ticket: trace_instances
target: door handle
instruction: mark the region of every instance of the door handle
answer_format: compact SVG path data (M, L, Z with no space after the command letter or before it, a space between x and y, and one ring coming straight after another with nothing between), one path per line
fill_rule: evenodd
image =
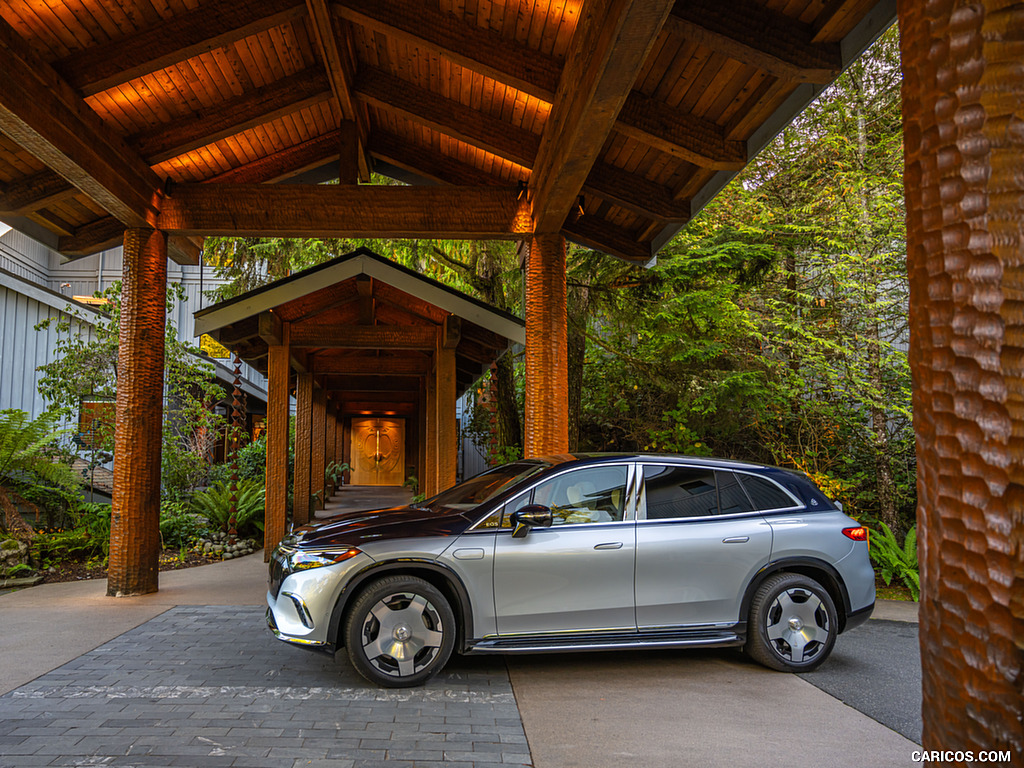
M723 543L727 544L740 543L745 543L749 540L749 536L737 536L735 537L730 537L723 539Z
M604 543L593 546L595 550L616 550L622 548L623 545L622 542L612 542L608 543Z

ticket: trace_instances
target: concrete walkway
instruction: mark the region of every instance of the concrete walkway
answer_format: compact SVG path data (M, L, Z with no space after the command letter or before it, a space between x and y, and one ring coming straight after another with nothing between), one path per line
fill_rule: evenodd
M0 734L0 766L59 765L208 765L321 767L453 765L465 767L517 764L546 768L758 766L795 762L820 766L907 766L917 745L796 676L767 672L733 651L560 655L458 658L424 690L384 691L366 686L340 654L337 662L278 643L262 626L266 569L259 554L223 563L161 574L159 594L122 599L105 598L105 581L45 585L0 596ZM889 619L915 620L914 606L882 603L877 613Z

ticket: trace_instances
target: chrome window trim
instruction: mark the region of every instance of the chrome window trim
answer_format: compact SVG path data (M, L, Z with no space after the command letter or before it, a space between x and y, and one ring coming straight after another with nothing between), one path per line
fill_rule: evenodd
M513 530L509 528L479 528L484 522L495 514L503 513L505 505L517 499L523 494L532 493L540 485L568 473L577 471L618 467L625 467L626 475L623 520L551 526L559 529L585 526L590 527L598 525L613 525L637 521L636 488L638 484L636 462L628 459L613 462L590 464L568 468L546 476L519 492L465 530L464 533L486 532L493 533Z
M745 469L717 467L690 462L682 462L678 463L654 460L642 460L636 462L636 476L639 487L639 497L636 511L638 523L651 523L728 520L759 516L769 514L791 512L804 509L805 505L801 504L792 493L774 480L761 474ZM756 509L746 512L717 515L647 519L646 484L643 474L644 466L675 467L727 472L755 477L772 483L794 502L794 506L765 509ZM753 505L753 500L741 482L741 487Z

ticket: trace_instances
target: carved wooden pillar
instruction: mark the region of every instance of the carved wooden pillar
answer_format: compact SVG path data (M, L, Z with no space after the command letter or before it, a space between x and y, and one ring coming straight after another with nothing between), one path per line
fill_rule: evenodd
M524 453L527 458L568 452L568 382L567 349L566 266L565 242L560 234L534 236L529 249L526 264L526 341L525 420Z
M329 400L327 403L325 427L325 441L326 453L325 460L327 465L337 462L336 445L336 428L337 418L335 404ZM324 501L326 502L327 498L325 493Z
M456 484L458 455L457 426L455 415L456 403L456 366L455 351L460 339L461 330L459 318L449 315L445 320L438 338L435 370L436 382L435 406L436 410L437 472L437 481L436 492L441 492Z
M426 376L425 387L425 395L426 405L424 417L426 438L425 443L425 468L423 482L424 492L427 498L431 497L441 490L438 486L438 467L437 463L438 449L437 400L437 386L436 373L437 361L435 355L435 371Z
M429 375L420 379L420 383L417 401L417 433L418 439L417 462L418 493L430 496L427 492L427 445L428 441L427 432L427 417L426 380Z
M311 512L310 508L312 449L313 374L299 374L297 378L296 393L296 403L293 500L293 524L297 526L304 525L309 522Z
M107 595L122 596L152 593L158 590L160 539L159 525L167 266L167 238L163 232L145 229L130 229L124 235L121 305L120 310L118 379L117 383L114 476Z
M311 494L318 494L319 508L323 508L325 500L326 436L326 393L321 386L315 386L313 394L311 457Z
M289 418L289 352L287 323L285 325L283 344L268 346L268 396L267 419L265 523L264 536L264 559L268 561L272 550L284 537L287 526L287 505Z
M899 8L904 76L903 93L911 335L910 355L918 464L918 515L922 586L920 634L923 675L923 743L926 750L1009 750L1024 754L1022 679L1024 675L1024 326L1024 172L1024 74L1020 48L1024 6L989 0L969 3L931 0L902 1Z

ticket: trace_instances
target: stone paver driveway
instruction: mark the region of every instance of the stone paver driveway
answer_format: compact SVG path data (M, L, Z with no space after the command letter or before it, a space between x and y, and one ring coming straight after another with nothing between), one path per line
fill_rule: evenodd
M358 768L444 765L448 768L531 764L526 737L502 658L455 658L444 673L422 688L392 691L370 687L350 668L322 656L283 646L266 631L262 607L178 606L0 698L0 767L13 768L43 765L70 766L243 766L247 768Z

